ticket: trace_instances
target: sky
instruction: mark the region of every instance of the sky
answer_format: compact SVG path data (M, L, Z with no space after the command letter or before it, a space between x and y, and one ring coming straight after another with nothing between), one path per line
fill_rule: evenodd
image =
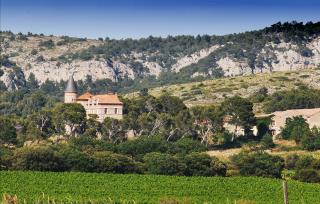
M28 32L58 35L67 35L77 37L84 37L91 38L106 37L118 39L125 38L138 38L147 37L151 35L165 37L169 35L196 35L200 34L219 35L249 31L263 28L277 22L293 21L293 20L306 22L311 21L315 22L320 20L320 0L0 0L0 30L10 30L15 33L19 32L26 33Z

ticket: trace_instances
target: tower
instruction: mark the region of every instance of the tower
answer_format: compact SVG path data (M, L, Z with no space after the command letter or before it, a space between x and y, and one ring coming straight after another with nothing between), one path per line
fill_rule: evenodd
M66 88L64 92L64 102L67 103L74 103L76 102L77 94L77 90L76 85L73 78L73 75L71 75L68 80Z

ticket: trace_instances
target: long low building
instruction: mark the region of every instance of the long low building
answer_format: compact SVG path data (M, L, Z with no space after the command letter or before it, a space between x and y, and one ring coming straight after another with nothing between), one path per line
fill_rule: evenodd
M285 125L286 121L287 118L291 118L295 116L302 116L306 121L309 125L311 127L315 127L313 126L320 128L320 108L315 108L313 109L295 109L283 111L277 111L271 114L270 115L272 119L272 121L270 129L271 129L273 135L278 135L281 131L281 127L282 129Z

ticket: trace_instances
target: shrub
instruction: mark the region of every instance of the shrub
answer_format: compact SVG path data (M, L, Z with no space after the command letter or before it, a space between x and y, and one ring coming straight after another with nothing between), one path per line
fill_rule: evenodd
M303 138L302 138L301 142L301 146L302 148L310 151L314 151L320 149L320 135L318 132L317 135L311 133L307 135Z
M38 56L36 60L39 62L41 62L45 61L44 57L41 55L39 56Z
M208 155L204 153L194 153L187 155L184 159L187 166L186 170L185 175L190 176L225 176L226 174L226 165L214 157L212 158Z
M52 49L54 47L54 43L51 39L49 40L40 42L39 45L39 46L49 48L47 49Z
M186 164L179 158L175 156L169 154L153 152L154 153L149 153L144 156L143 159L145 163L147 171L147 173L153 174L170 175L184 175L184 173L186 169Z
M320 182L320 178L319 174L316 170L310 169L301 169L303 170L298 170L295 175L294 178L295 179L300 181L307 182L315 183Z
M73 138L70 140L70 144L72 147L81 151L85 151L89 152L94 151L115 151L115 145L109 142L101 140L96 140L96 139L84 136L79 136L81 137Z
M43 171L64 171L65 167L62 159L56 155L54 151L50 147L46 146L38 146L34 147L29 147L21 148L15 151L14 154L11 159L12 165L12 169L17 170L22 170Z
M311 156L301 156L297 161L295 167L295 169L299 170L300 169L307 169L312 167L312 163L315 159Z
M156 136L144 137L143 136L133 141L127 141L122 143L118 145L117 149L119 153L128 154L137 157L141 157L147 153L154 152L167 152L169 147L168 146L168 142L167 142L163 139L160 137Z
M176 153L187 154L191 152L203 152L207 150L207 148L202 144L198 141L193 139L187 138L183 138L171 144L170 147L169 152L172 153Z
M60 146L58 150L57 149L57 154L62 160L63 158L64 165L64 169L62 170L71 171L78 171L85 172L92 171L93 166L93 162L89 155L76 149L69 146Z
M246 176L255 176L270 177L281 178L281 171L283 170L284 166L284 161L281 157L277 156L272 156L266 153L262 152L257 152L249 153L243 152L239 154L231 157L231 160L234 165L240 170L240 174Z
M105 151L101 151L103 152L95 152L92 156L93 162L93 166L92 171L97 172L103 172L122 173L140 173L142 170L142 165L138 162L133 161L130 157L123 155Z
M35 55L39 53L38 52L36 49L34 49L31 51L31 55Z
M312 163L311 165L312 167L313 168L317 170L320 170L320 159L315 159Z
M290 154L292 155L288 155L285 160L285 165L287 169L294 169L298 160L299 160L299 156L296 154Z
M266 134L262 137L261 142L262 146L267 149L275 147L275 145L273 141L273 139L271 135L267 133L268 134Z

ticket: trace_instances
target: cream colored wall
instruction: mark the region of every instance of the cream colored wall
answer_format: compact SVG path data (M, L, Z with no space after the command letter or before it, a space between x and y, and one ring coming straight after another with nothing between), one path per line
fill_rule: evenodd
M317 114L316 114L312 116L307 120L311 128L315 126L319 128L320 128L320 113L319 113Z
M85 109L88 117L89 114L96 114L98 117L98 121L102 122L102 121L107 117L118 119L122 119L123 117L123 105L104 105L92 103L90 104L89 102L85 101L79 101L77 102L84 106ZM115 113L115 108L117 108L117 113ZM107 108L107 114L105 111Z
M316 127L320 128L320 112L313 115L309 117L310 116L305 116L301 114L301 112L294 113L296 112L292 111L287 114L284 114L287 112L283 111L285 112L279 112L272 118L273 122L270 128L271 129L274 131L274 135L277 135L281 133L281 127L282 129L285 125L286 120L287 118L291 118L295 116L302 115L303 118L305 118L310 127L316 126Z

